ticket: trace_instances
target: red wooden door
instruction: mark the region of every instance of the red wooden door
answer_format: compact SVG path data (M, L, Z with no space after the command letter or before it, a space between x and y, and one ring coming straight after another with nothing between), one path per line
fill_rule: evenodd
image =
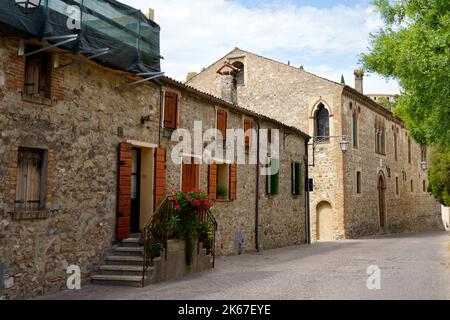
M155 189L154 187L155 192L154 197L155 201L154 208L156 211L161 201L165 197L166 177L166 150L161 148L156 148L155 151Z

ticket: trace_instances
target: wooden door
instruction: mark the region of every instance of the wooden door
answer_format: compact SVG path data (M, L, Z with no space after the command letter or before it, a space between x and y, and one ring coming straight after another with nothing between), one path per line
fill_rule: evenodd
M119 183L118 187L117 226L117 239L122 240L127 238L130 236L131 226L130 222L131 210L131 186L132 164L132 145L128 143L122 143L119 147L119 158L118 177Z

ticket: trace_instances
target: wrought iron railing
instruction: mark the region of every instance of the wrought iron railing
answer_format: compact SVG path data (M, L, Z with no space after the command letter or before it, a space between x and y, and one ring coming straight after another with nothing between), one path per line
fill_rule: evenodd
M143 251L143 263L142 286L145 285L146 276L149 268L153 263L153 259L159 256L162 250L164 251L164 258L167 262L167 244L171 235L170 224L170 220L176 213L173 203L169 201L168 197L164 197L153 216L142 230L144 250ZM212 266L214 269L215 263L215 247L216 233L218 226L216 219L210 210L202 211L196 215L210 233L207 237L199 232L197 245L199 254L200 250L200 243L202 242L207 254L212 256Z

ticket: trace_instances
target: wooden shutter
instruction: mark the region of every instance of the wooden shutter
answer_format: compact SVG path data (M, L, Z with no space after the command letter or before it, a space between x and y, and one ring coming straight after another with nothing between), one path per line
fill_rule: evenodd
M270 175L267 176L267 193L270 194L275 194L273 195L279 194L279 180L280 172L278 169L278 172L274 174ZM279 170L279 159L272 159L270 162L270 166L276 169L277 167ZM273 170L275 169L270 169Z
M246 133L245 140L245 147L250 147L251 140L252 136L251 135L251 131L249 132L247 132L253 128L253 121L250 119L245 119L244 122L244 132Z
M155 177L154 182L155 180L154 197L154 208L155 210L159 207L160 201L165 197L166 179L166 150L161 148L155 148Z
M176 93L170 92L166 92L165 95L164 119L164 127L167 128L172 129L176 129L177 127L178 111L178 96Z
M191 192L200 188L199 173L199 165L194 163L194 159L191 159L191 163L187 164L183 163L182 166L182 191L185 192Z
M236 200L237 198L237 164L231 164L230 166L229 185L229 192L230 200Z
M25 68L25 78L24 89L25 93L30 94L30 95L39 93L39 83L40 75L41 64L40 66L41 60L41 54L37 54L26 57Z
M44 209L45 205L45 181L43 181L43 175L44 159L43 152L39 150L27 149L19 149L18 162L15 206L17 211L36 211Z
M209 165L209 169L208 188L208 193L211 199L216 200L217 198L217 177L218 165L214 163Z
M130 235L130 227L131 205L131 185L132 163L132 145L128 143L121 143L119 146L119 159L118 178L119 182L118 189L118 202L117 225L117 239L122 240L128 238Z
M223 110L218 110L217 113L217 130L221 132L222 133L222 137L225 142L226 138L227 122L227 112Z

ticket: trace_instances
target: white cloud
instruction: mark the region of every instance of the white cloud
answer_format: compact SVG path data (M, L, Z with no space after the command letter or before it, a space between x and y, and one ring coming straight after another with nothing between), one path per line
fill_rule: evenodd
M372 7L358 6L347 7L340 4L329 8L300 7L291 4L250 8L228 0L154 0L150 3L146 0L121 0L146 12L150 5L155 11L155 19L161 26L161 52L164 57L163 70L171 76L183 81L188 71L199 71L202 67L206 67L236 47L271 57L277 60L290 59L297 64L303 64L306 69L334 80L340 80L340 73L348 74L347 82L352 79L352 70L356 67L357 55L368 47L368 33L375 31L380 24L380 20ZM374 90L395 91L396 87L391 84L385 86L377 78ZM348 57L344 63L335 57ZM331 61L324 70L323 61Z

